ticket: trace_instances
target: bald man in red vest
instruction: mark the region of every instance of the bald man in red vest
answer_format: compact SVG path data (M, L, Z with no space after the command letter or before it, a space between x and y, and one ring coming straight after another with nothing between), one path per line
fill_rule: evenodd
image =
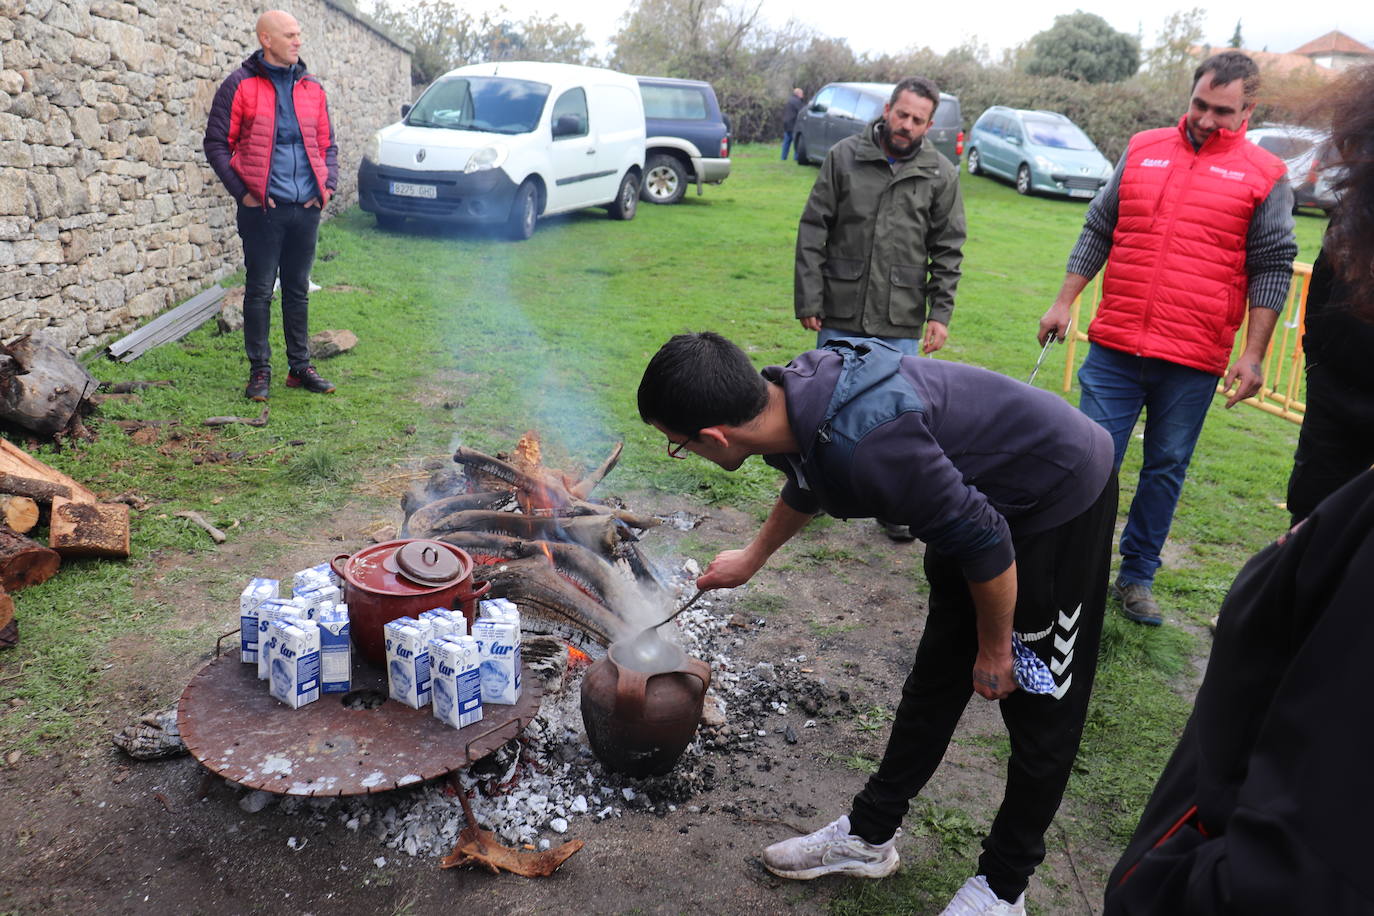
M1140 132L1133 137L1111 180L1090 206L1061 290L1038 326L1042 345L1052 333L1062 340L1068 331L1071 304L1105 263L1103 297L1089 330L1090 352L1079 373L1081 409L1112 433L1118 469L1141 411L1145 412L1144 451L1140 478L1120 543L1121 563L1113 591L1128 619L1151 626L1163 623L1152 586L1188 466L1219 377L1225 378L1228 408L1257 392L1262 380L1261 361L1286 298L1295 254L1293 196L1281 160L1245 139L1245 128L1255 105L1260 73L1252 60L1236 50L1209 57L1196 69L1189 109L1176 126ZM1228 367L1234 339L1248 309L1249 324L1242 354Z

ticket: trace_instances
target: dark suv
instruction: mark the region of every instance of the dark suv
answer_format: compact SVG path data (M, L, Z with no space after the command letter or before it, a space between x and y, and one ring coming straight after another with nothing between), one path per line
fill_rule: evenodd
M860 131L867 124L880 116L896 84L839 82L825 85L799 115L796 127L797 161L801 164L819 163L835 143ZM960 103L958 97L941 92L933 123L925 137L954 164L959 164L963 151L964 136Z
M646 121L646 142L644 176L641 188L641 199L655 204L672 204L682 200L689 182L696 184L699 196L705 183L719 184L729 176L730 127L720 110L712 85L704 81L642 76L637 78L640 85Z

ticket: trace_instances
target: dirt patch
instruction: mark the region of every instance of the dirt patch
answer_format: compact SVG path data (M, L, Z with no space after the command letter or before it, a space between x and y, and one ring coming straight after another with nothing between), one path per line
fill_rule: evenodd
M843 812L865 777L860 768L881 755L887 722L919 639L925 614L919 545L893 545L869 522L824 522L794 541L748 586L717 602L712 612L735 618L724 647L736 671L768 671L792 699L781 714L762 701L730 704L722 727L754 732L747 752L728 740L703 742L712 777L708 787L674 804L571 819L566 833L551 840L582 839L587 845L550 879L531 880L470 870L441 871L434 856L407 857L313 801L248 813L239 805L244 793L212 777L192 758L136 763L111 746L108 735L138 716L173 703L193 673L211 656L214 638L236 626L236 595L244 580L265 570L294 570L363 547L376 526L400 522L395 496L419 474L397 472L303 537L300 531L239 532L212 554L160 555L139 594L173 610L154 640L118 640L111 649L94 709L84 710L84 738L0 768L6 804L0 817L11 855L0 911L83 913L447 912L457 907L472 913L819 913L846 883L835 878L799 884L775 879L760 866L757 852L768 843L818 827ZM985 830L1001 792L1003 732L995 706L974 699L941 768L917 804L967 812L967 832ZM666 564L708 560L719 547L742 545L757 521L736 511L650 494L627 494L634 509L688 520L647 533L644 547ZM1047 840L1050 855L1027 893L1034 913L1094 912L1116 850L1069 848L1063 824L1092 815L1067 803ZM919 869L938 841L918 830L899 841L905 869ZM937 912L954 888L913 904L914 912Z

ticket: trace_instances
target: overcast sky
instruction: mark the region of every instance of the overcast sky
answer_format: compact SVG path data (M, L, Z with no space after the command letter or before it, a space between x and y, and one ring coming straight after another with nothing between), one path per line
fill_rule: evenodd
M885 0L763 0L763 15L773 26L781 25L791 17L825 35L845 39L857 53L895 53L927 45L941 54L971 39L990 48L995 59L1001 49L1018 45L1053 24L1054 16L1080 9L1098 14L1119 31L1143 35L1146 49L1154 44L1168 14L1198 5L1207 11L1205 42L1227 44L1239 19L1246 48L1285 53L1335 28L1374 48L1374 5L1365 0L1307 0L1301 3L1257 2L1193 3L1179 6L1082 0L1053 3L995 0L968 3L898 4ZM471 0L464 8L475 11L504 5L516 21L532 15L557 15L565 21L582 23L589 37L605 51L628 4L615 0Z

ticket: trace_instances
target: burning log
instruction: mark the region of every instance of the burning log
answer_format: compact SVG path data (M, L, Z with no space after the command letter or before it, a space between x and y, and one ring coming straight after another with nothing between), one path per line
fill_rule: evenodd
M413 516L408 525L415 537L426 537L449 532L468 532L494 534L535 541L566 541L581 545L609 558L619 543L630 536L628 531L609 516L589 516L565 519L519 513L472 509L448 514L423 529L417 529Z
M416 537L427 537L453 529L445 527L444 520L450 516L474 510L492 510L509 501L511 494L507 491L485 491L474 493L462 493L437 499L417 507L408 513L403 529L408 535Z
M480 566L474 569L474 580L491 582L493 596L509 598L521 606L523 630L559 637L596 659L603 657L607 646L629 632L631 628L608 609L595 601L557 574L548 557L530 557Z
M437 538L465 550L478 563L488 563L511 559L546 558L551 562L554 571L596 601L613 611L628 584L608 561L581 545L563 542L529 541L504 535L473 532L453 532Z

